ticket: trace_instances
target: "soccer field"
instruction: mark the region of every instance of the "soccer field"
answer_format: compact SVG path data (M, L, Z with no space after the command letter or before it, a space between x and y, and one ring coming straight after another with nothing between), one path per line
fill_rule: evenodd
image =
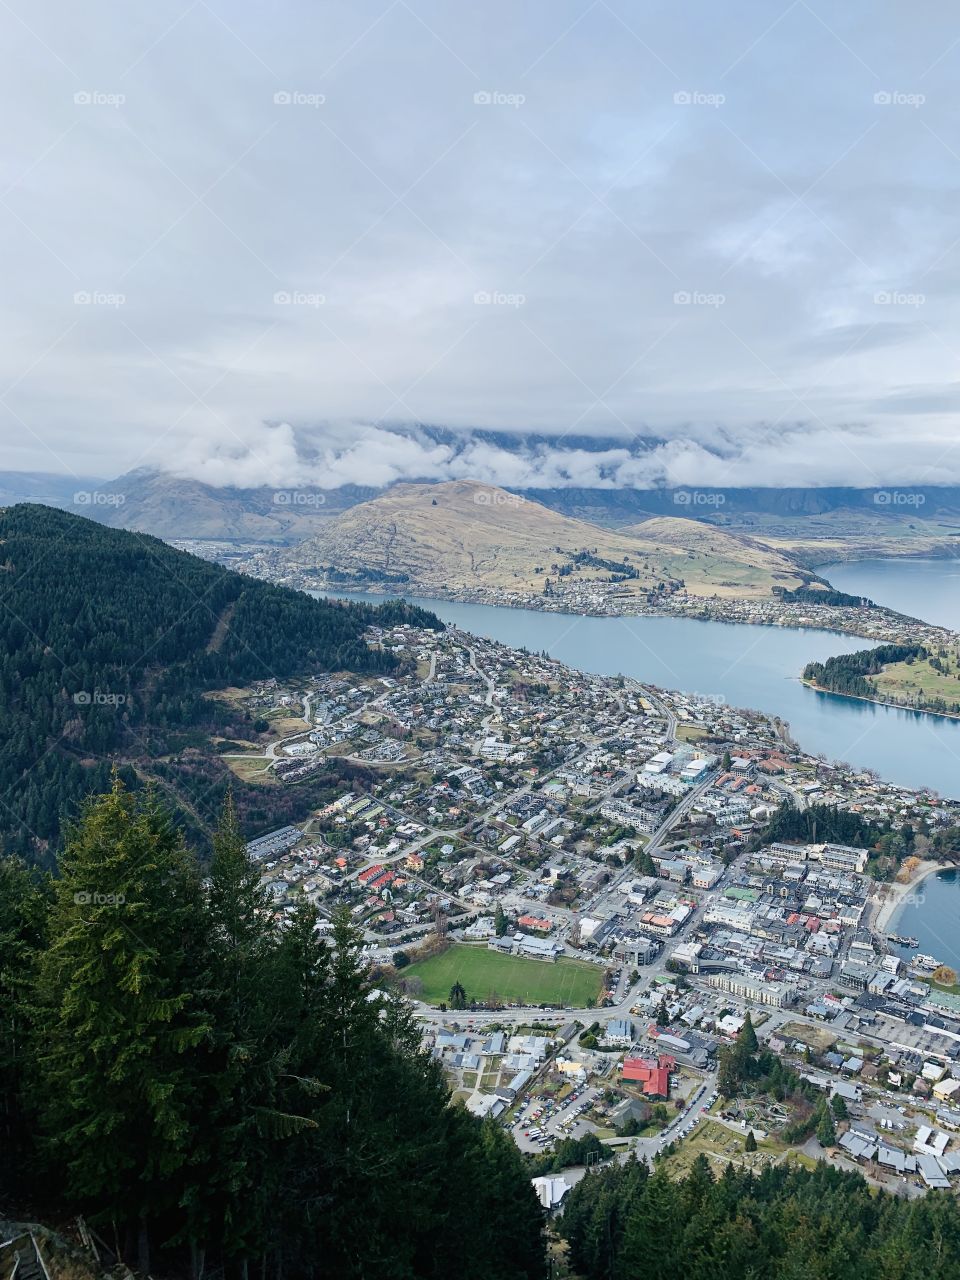
M484 947L454 945L445 952L409 966L403 972L404 978L417 977L423 984L422 999L432 1005L448 1001L450 989L458 980L465 990L468 1000L486 1001L494 992L502 1001L560 1004L576 1008L585 1007L598 996L604 971L598 966L580 961L562 958L553 963L501 954Z

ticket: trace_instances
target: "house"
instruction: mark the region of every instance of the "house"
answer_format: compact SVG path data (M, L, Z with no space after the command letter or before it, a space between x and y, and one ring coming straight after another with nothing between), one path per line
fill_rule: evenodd
M612 1109L608 1116L610 1125L614 1129L619 1130L632 1120L641 1126L647 1123L651 1114L651 1108L646 1102L640 1099L627 1099Z

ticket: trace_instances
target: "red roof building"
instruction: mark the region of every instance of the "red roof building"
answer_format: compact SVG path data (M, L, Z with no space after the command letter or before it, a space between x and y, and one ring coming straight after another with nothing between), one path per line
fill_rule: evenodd
M658 1058L625 1058L622 1068L622 1080L641 1084L644 1095L649 1098L660 1098L665 1099L669 1097L669 1075L675 1064L675 1060L667 1055L662 1055Z

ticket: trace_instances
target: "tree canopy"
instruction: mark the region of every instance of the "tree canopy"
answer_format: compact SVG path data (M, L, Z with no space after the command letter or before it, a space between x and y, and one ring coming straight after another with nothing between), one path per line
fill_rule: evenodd
M543 1276L542 1214L516 1145L497 1123L479 1121L450 1099L440 1066L424 1051L408 1006L373 989L358 936L345 913L332 922L332 947L321 938L317 908L303 900L285 920L274 918L248 860L232 806L226 805L206 879L153 792L128 793L117 778L107 796L90 800L68 836L52 894L43 879L10 861L0 862L7 900L0 893L0 992L5 1002L0 1031L0 1124L7 1149L0 1194L85 1217L118 1243L124 1261L161 1274L214 1271L244 1280L251 1268L288 1277L371 1277L524 1280Z

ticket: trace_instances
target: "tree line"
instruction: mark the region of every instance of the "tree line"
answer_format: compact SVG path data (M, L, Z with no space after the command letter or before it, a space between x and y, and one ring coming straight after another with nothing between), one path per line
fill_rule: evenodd
M675 1180L662 1164L654 1171L633 1159L585 1176L566 1196L559 1230L569 1243L571 1267L585 1280L851 1280L953 1280L960 1272L960 1212L950 1193L937 1191L910 1202L872 1189L859 1174L842 1172L822 1162L813 1170L783 1165L766 1166L759 1175L728 1163L716 1174L703 1154L697 1156L687 1176Z
M8 856L0 865L0 1201L86 1217L122 1261L158 1275L258 1277L467 1277L520 1280L543 1277L542 1215L517 1148L501 1127L451 1104L440 1066L423 1049L408 1007L372 987L357 934L343 914L334 919L331 948L318 935L318 911L303 899L281 924L271 912L228 799L205 880L166 811L150 791L131 794L117 778L110 793L90 801L66 840L56 881Z
M807 664L803 671L803 679L822 689L842 694L864 698L876 698L877 690L867 677L878 674L885 665L911 660L926 656L927 651L922 644L887 644L868 649L830 657L824 662L814 662Z

